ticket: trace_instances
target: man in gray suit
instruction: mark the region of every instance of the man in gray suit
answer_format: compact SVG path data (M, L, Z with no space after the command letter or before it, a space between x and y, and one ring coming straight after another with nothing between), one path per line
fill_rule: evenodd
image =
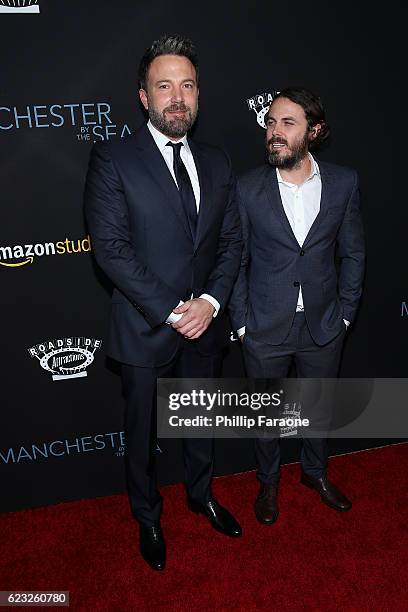
M291 365L295 365L298 377L337 377L346 329L354 320L362 290L364 267L364 239L360 212L358 178L354 170L314 159L310 152L328 138L329 130L320 99L311 92L300 88L286 88L275 97L266 117L266 145L269 163L248 173L238 181L238 194L245 244L241 267L230 304L230 312L233 326L242 340L244 359L248 376L256 378L275 378L287 376ZM279 440L275 438L258 438L255 443L260 490L254 506L257 519L264 524L274 523L278 516L277 497L280 461ZM340 512L350 509L352 504L327 478L327 438L303 439L301 483L319 492L323 502ZM339 260L339 272L335 265L335 253Z

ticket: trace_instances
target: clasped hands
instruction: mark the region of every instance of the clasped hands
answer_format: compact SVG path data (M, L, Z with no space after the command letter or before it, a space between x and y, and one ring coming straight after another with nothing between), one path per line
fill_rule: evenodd
M186 338L192 340L199 338L209 326L212 320L215 310L210 302L202 298L192 298L172 311L176 314L180 314L183 316L175 323L170 324L175 330Z

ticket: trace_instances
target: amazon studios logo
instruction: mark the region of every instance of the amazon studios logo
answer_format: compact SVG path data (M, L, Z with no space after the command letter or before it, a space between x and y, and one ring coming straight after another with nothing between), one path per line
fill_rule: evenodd
M86 368L94 362L94 353L101 348L102 341L98 339L83 337L71 337L67 338L60 338L40 343L28 349L29 354L32 358L36 357L40 362L41 367L52 374L52 381L66 380L87 376Z
M0 0L0 13L32 13L30 14L40 13L39 0Z
M279 92L274 90L272 93L268 92L260 94L257 94L246 100L249 109L255 112L258 125L266 130L265 117L274 98Z
M24 129L55 129L68 127L77 129L75 134L77 141L99 141L108 140L113 136L124 137L132 132L127 124L118 125L114 122L111 115L112 111L111 104L107 102L90 102L86 103L62 103L35 105L15 105L0 106L0 131L8 133Z
M0 266L11 268L20 268L25 265L33 263L34 259L39 257L59 255L69 254L67 255L86 253L91 251L91 243L89 235L82 239L74 239L66 238L62 241L32 244L34 243L6 246L0 246Z

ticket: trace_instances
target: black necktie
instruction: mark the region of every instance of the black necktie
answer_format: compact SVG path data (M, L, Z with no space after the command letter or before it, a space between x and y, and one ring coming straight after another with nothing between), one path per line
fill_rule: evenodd
M173 168L182 202L188 221L193 239L195 238L197 219L197 208L194 193L189 175L185 165L182 160L180 153L183 142L173 143L169 141L165 146L171 146L173 149Z

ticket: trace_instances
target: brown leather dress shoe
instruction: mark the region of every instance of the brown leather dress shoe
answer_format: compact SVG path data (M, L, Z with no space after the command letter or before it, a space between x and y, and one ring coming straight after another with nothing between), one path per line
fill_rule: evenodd
M325 477L318 479L314 478L302 471L301 476L301 483L306 486L318 492L320 495L322 502L334 509L338 511L347 511L351 509L352 505L351 501Z
M258 521L263 524L269 525L274 523L277 519L279 514L277 502L278 485L271 485L261 484L259 492L254 505L255 514Z

